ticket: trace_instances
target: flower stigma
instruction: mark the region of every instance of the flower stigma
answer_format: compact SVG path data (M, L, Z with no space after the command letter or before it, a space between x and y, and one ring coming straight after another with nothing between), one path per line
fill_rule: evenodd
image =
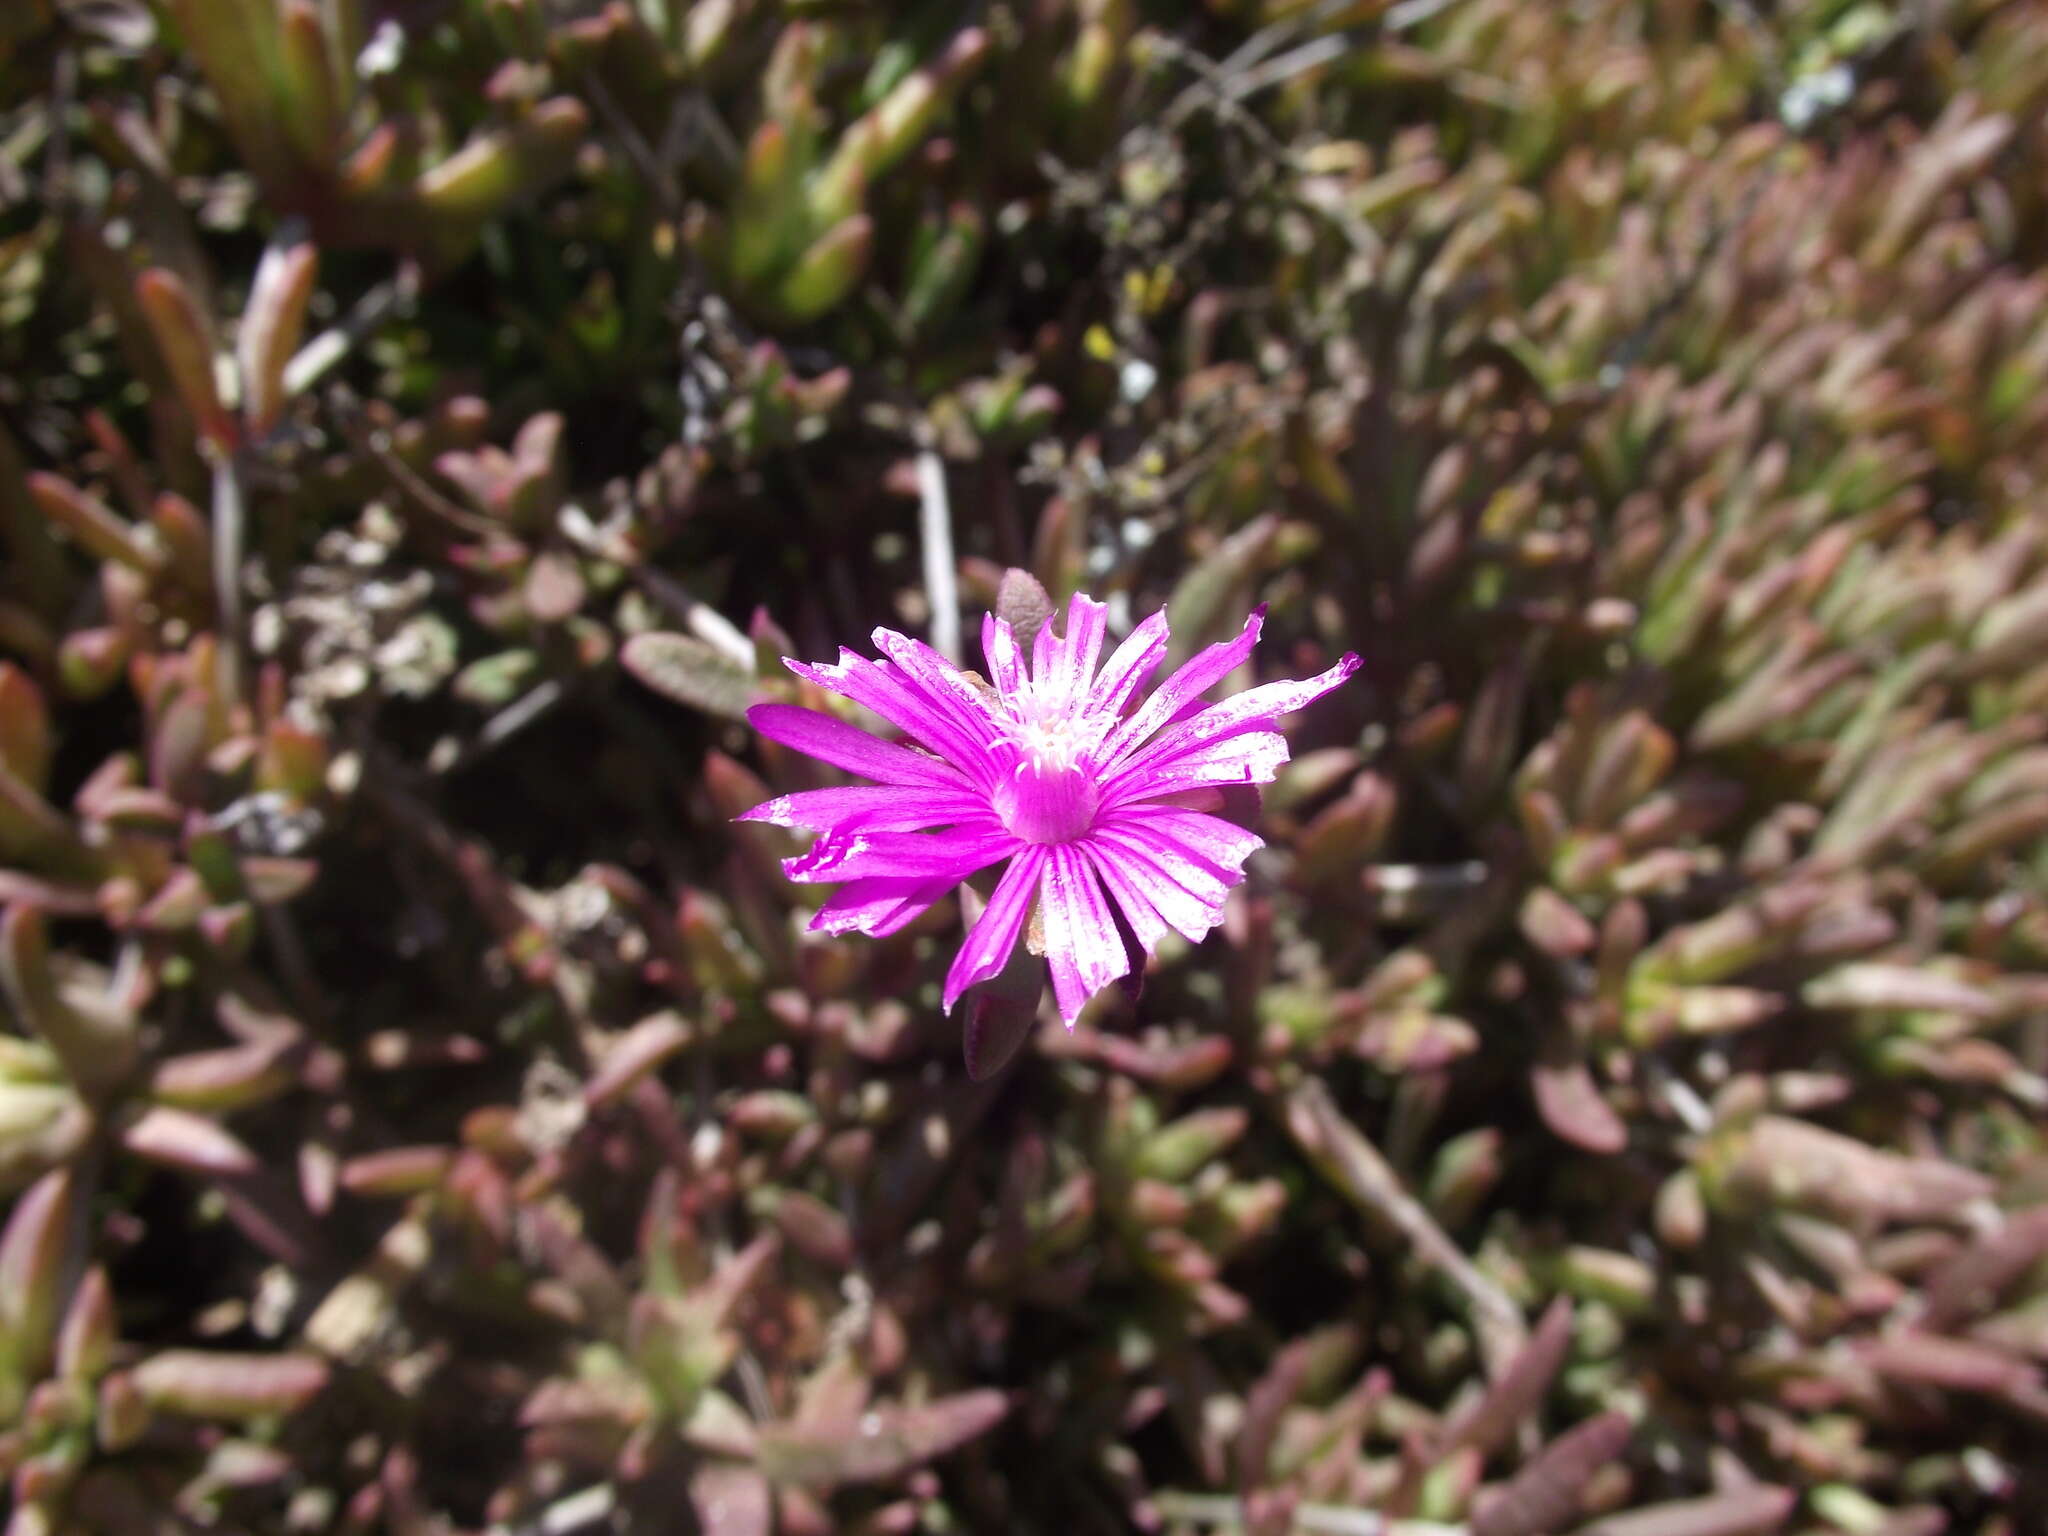
M1072 716L1055 709L1040 708L1019 719L1010 743L1019 759L994 791L994 807L1009 832L1033 844L1060 844L1084 836L1091 828L1100 801L1095 772L1080 758Z

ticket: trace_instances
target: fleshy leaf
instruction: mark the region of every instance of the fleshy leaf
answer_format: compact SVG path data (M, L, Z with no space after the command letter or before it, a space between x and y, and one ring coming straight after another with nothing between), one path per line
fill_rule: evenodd
M619 653L623 664L642 684L672 700L725 718L742 719L759 696L757 683L750 668L694 636L660 632L632 636Z
M758 1464L771 1481L820 1490L853 1484L890 1481L981 1436L993 1428L1008 1412L1007 1396L998 1391L978 1389L913 1407L883 1407L866 1410L855 1422L801 1427L786 1422L762 1426L759 1436Z

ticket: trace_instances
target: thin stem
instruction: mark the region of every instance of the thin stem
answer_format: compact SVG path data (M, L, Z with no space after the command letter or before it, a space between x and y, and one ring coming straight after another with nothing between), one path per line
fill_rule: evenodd
M493 715L470 742L446 762L435 764L435 771L444 776L466 769L560 704L567 695L567 688L561 679L551 678L543 681Z
M464 508L439 492L416 473L393 451L382 429L359 426L350 431L353 439L385 472L414 505L430 515L447 530L464 537L489 539L500 531L490 520Z
M1497 1379L1526 1343L1527 1331L1521 1312L1507 1294L1475 1265L1404 1186L1399 1175L1372 1143L1342 1113L1321 1080L1310 1078L1286 1093L1279 1105L1283 1122L1301 1147L1340 1193L1405 1239L1414 1256L1443 1278L1467 1305L1489 1373Z

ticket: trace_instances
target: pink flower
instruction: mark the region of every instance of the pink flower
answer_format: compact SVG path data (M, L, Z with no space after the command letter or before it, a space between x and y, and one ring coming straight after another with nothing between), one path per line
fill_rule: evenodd
M1090 996L1132 968L1115 913L1149 955L1171 928L1197 942L1212 928L1259 837L1202 809L1222 787L1269 782L1290 754L1275 722L1346 681L1360 664L1353 654L1313 679L1265 684L1206 707L1199 698L1251 655L1265 612L1254 611L1235 640L1209 647L1173 673L1144 703L1130 707L1167 653L1168 629L1164 610L1146 619L1099 665L1106 630L1104 605L1078 594L1070 602L1063 636L1041 627L1028 669L1009 622L989 615L982 626L989 681L961 671L924 644L885 628L874 632L880 663L842 650L837 666L786 661L792 672L875 712L914 744L886 742L828 715L789 705L757 704L748 719L764 736L875 783L781 795L740 817L824 834L784 869L798 882L845 882L814 916L813 930L883 935L900 930L976 871L1009 861L947 973L942 1006L1001 971L1039 905L1045 953L1061 1015L1070 1028Z

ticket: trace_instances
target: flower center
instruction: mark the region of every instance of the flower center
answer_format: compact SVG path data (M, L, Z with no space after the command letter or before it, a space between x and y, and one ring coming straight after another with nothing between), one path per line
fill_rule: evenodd
M1011 833L1031 843L1048 844L1068 842L1088 832L1100 800L1093 773L1073 760L1060 742L1026 739L1016 766L995 790L995 809Z

